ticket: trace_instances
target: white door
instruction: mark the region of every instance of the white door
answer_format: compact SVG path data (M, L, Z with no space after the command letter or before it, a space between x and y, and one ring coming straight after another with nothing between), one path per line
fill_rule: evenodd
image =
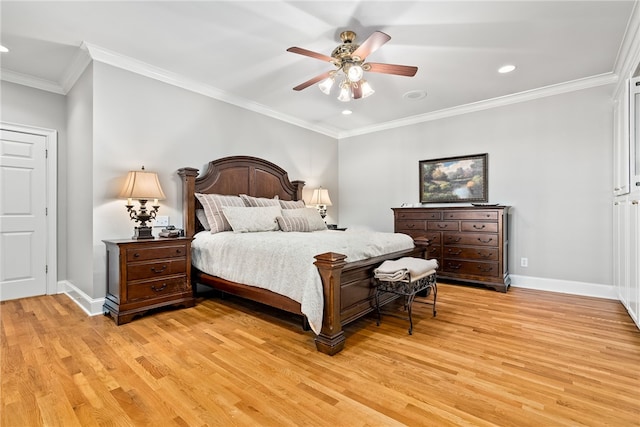
M0 301L38 295L47 294L47 220L46 216L47 198L46 173L46 136L3 129L0 132Z

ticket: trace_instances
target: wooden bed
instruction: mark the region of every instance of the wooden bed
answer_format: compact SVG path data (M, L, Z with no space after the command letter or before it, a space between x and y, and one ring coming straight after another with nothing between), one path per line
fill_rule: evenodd
M374 310L373 270L386 259L395 259L405 256L423 257L426 242L417 242L414 249L402 251L351 263L345 261L346 256L333 252L318 254L314 263L320 275L323 287L324 303L323 320L321 330L315 339L317 350L333 356L344 348L345 340L342 326ZM246 156L234 156L211 161L204 175L198 177L198 169L185 167L178 171L183 183L183 214L186 237L192 237L203 228L196 219L196 209L201 207L194 193L233 195L246 194L251 196L272 198L276 195L283 200L301 200L304 181L290 181L286 172L278 166L263 159ZM192 266L192 282L207 285L224 292L252 300L293 313L302 315L299 303L289 298L264 289L232 282L206 274ZM390 296L381 303L388 302L394 298Z

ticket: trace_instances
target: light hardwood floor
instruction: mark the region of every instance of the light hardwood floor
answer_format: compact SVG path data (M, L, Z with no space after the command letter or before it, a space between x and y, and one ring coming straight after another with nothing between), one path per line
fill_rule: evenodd
M104 316L88 317L65 295L44 296L1 303L2 339L1 418L2 426L227 426L231 425L326 426L462 425L473 426L640 426L640 333L619 302L512 288L505 294L486 289L439 284L437 318L432 318L430 306L414 304L414 335L408 336L406 321L386 316L378 328L372 314L346 327L346 348L333 358L315 351L312 333L301 331L300 318L236 299L200 298L194 308L158 312L121 326Z

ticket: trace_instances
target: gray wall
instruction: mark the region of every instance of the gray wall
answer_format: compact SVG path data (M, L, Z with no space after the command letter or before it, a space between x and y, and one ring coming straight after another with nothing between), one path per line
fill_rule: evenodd
M581 282L598 285L612 285L612 222L610 204L612 165L612 85L564 94L341 140L339 145L340 175L340 220L342 226L361 224L385 231L393 231L392 207L419 202L418 160L481 153L489 153L489 202L513 205L511 220L511 272L517 275ZM520 257L528 257L529 267L521 268Z
M93 233L85 238L93 247L94 290L90 295L97 298L105 295L105 251L102 239L129 238L133 233L134 224L129 218L124 207L125 201L116 199L128 170L138 170L143 164L146 170L157 172L167 199L161 202L159 214L170 216L171 223L182 227L181 184L175 171L182 167L195 167L203 171L208 161L231 155L248 155L264 158L287 170L290 180L306 180L304 197L308 199L314 187L322 185L338 198L338 149L336 140L250 111L136 74L94 61L93 68ZM76 161L74 153L70 153L69 162ZM330 208L329 215L335 215L336 208Z
M66 204L67 196L66 186L67 182L67 165L66 96L52 93L0 80L0 121L54 130L58 131L57 138L57 187L58 200L57 207L57 280L67 278L66 260L67 244L67 208Z

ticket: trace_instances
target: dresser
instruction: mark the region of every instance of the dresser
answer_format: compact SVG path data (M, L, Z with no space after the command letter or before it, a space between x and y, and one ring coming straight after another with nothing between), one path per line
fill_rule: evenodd
M420 237L428 239L430 243L426 257L437 259L440 266L437 273L439 278L481 284L499 291L506 292L510 284L508 268L508 218L509 206L485 206L483 207L440 207L434 208L420 207L394 208L394 224L395 232L407 234L415 238Z
M129 322L136 316L145 314L149 310L172 305L189 307L195 304L191 285L190 274L191 257L190 252L191 238L159 238L151 240L105 240L107 260L107 293L103 307L106 314L110 314L118 325Z

